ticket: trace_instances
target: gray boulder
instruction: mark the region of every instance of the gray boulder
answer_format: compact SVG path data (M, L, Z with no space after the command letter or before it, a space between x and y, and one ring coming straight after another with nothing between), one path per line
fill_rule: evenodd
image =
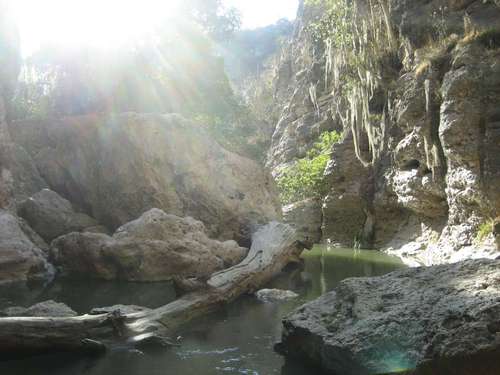
M208 238L204 224L191 218L182 218L168 214L158 209L153 209L143 214L140 218L120 227L112 237L105 234L91 233L72 233L60 237L53 241L51 249L51 258L64 277L84 277L111 280L116 279L135 281L162 281L171 279L174 275L203 277L240 262L247 253L247 249L241 247L234 241L222 242Z
M16 217L5 211L0 210L0 283L42 281L49 281L53 276L53 267L48 263L42 250L33 243L23 231Z
M62 235L72 232L79 232L88 230L95 231L95 228L101 228L100 231L105 233L105 228L99 226L96 220L83 213L75 212L70 202L60 196L56 193L48 189L43 189L26 200L21 203L18 207L18 214L27 221L34 230L48 242Z
M65 304L56 302L52 300L41 302L27 308L19 307L11 307L3 310L0 314L7 317L71 317L79 315Z
M276 347L288 357L303 358L320 366L329 373L346 375L387 374L417 369L416 374L481 374L494 375L500 372L500 260L474 260L450 265L401 270L381 277L346 279L335 290L302 307L285 319L282 343Z

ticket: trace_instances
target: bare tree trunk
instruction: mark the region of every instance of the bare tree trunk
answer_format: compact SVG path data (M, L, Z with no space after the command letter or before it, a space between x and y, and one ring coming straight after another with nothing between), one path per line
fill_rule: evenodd
M88 315L66 318L0 318L0 355L26 355L57 350L91 353L101 352L116 342L137 345L148 340L161 338L175 333L185 324L216 310L244 294L253 292L261 288L280 272L288 263L297 261L303 248L296 239L295 231L288 225L274 222L265 226L254 234L252 245L248 255L240 264L212 275L208 281L206 289L188 294L164 306L150 311L124 315L117 312L101 315Z

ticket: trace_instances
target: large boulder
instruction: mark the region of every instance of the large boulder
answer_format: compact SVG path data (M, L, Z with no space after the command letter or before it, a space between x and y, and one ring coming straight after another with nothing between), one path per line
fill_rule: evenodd
M18 222L17 218L5 211L0 210L0 284L15 282L41 282L50 280L53 276L53 267L48 263L42 250L33 243L23 231Z
M60 196L56 193L48 189L44 189L18 205L18 214L28 222L31 227L37 233L49 242L60 236L71 232L92 231L98 231L99 225L96 220L83 213L75 212L70 202ZM102 228L101 232L106 230Z
M51 188L108 227L114 229L136 218L149 209L158 208L175 215L193 217L204 222L212 236L222 239L248 240L254 224L267 222L280 216L280 207L271 176L256 162L225 150L199 127L177 115L145 115L128 113L107 117L92 115L48 121L29 121L11 124L10 129L11 137L30 152L40 172Z
M276 347L288 356L309 360L333 374L354 375L389 374L416 369L415 374L494 375L500 372L500 260L472 260L450 265L401 270L381 277L371 278L357 278L344 280L335 290L302 307L285 319L282 343Z
M112 237L105 234L91 233L71 233L52 241L51 258L64 277L82 278L80 277L111 280L116 279L134 281L159 281L168 280L175 276L183 276L205 277L215 272L238 263L246 256L247 249L239 247L235 241L222 242L210 239L202 222L188 217L182 218L168 214L158 209L152 209L138 219L120 227Z

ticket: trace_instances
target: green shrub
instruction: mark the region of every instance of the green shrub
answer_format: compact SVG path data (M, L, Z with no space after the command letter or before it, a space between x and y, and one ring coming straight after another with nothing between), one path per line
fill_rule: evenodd
M325 168L330 160L333 145L341 140L341 135L337 132L333 131L322 133L319 139L308 153L306 157L298 160L291 166L282 171L277 179L277 184L280 191L280 196L283 203L287 204L308 198L315 197L323 197L328 191L328 184L324 177Z
M478 228L476 235L476 242L480 244L481 243L493 232L493 226L494 224L492 219L487 219L489 220L484 221Z

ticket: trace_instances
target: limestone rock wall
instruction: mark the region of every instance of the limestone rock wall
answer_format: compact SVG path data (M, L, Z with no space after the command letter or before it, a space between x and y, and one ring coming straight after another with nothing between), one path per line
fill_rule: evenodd
M248 240L254 226L280 217L280 207L272 178L256 162L227 151L197 126L177 115L146 115L130 113L110 116L92 115L45 121L28 121L10 124L10 133L14 141L28 150L42 176L50 188L112 230L136 218L149 209L158 208L168 213L180 216L191 216L205 223L211 236L223 239Z
M321 131L336 129L344 132L343 142L334 146L332 159L325 173L332 189L323 201L323 240L344 246L360 245L366 247L384 248L425 264L443 263L470 257L495 257L497 252L492 230L486 229L500 213L500 156L498 104L500 100L500 8L494 1L417 0L388 0L387 5L391 28L398 41L397 61L391 63L383 62L380 74L382 83L370 99L370 109L377 114L383 107L385 115L379 160L371 166L365 168L356 156L351 128L343 125L336 112L338 103L342 103L325 80L325 43L314 39L311 28L324 10L325 3L315 6L301 5L294 35L282 54L275 78L276 101L282 105L283 111L274 133L268 161L276 176L283 167L304 156ZM369 152L367 138L360 138L361 153ZM366 5L364 0L357 0L356 5Z

